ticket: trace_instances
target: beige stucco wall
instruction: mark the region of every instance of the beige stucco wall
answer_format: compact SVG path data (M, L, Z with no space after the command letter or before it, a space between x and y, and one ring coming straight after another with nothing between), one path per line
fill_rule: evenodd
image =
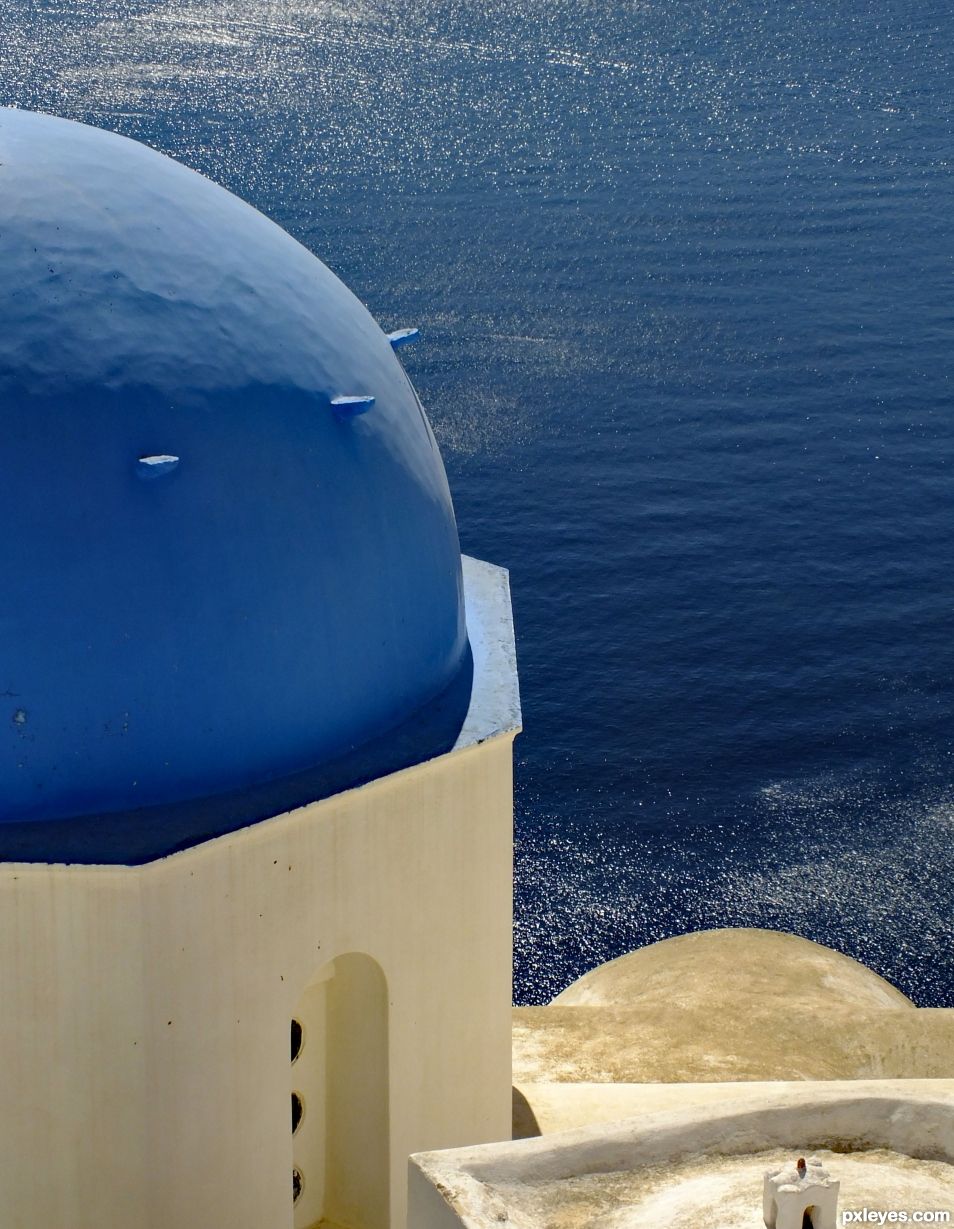
M507 1137L510 1121L511 739L502 737L140 869L3 866L0 872L0 1041L3 1086L0 1119L0 1201L5 1229L126 1229L130 1226L266 1229L292 1224L289 1025L305 988L322 966L340 954L362 951L378 962L387 980L392 1224L402 1225L404 1175L409 1152Z
M141 869L0 867L0 1045L3 1089L0 1122L0 1200L6 1229L127 1229L132 1225L266 1229L292 1224L289 1024L307 983L332 958L355 950L373 956L387 980L392 1224L403 1224L403 1186L409 1152L508 1137L510 1119L510 1003L511 761L509 737L501 737Z
M386 1117L391 1226L404 1225L407 1157L412 1152L508 1137L510 1128L512 796L515 676L511 679L509 716L486 690L493 654L512 672L505 573L470 562L469 623L474 617L474 568L496 607L497 623L475 628L476 698L484 713L463 745L438 759L140 868L0 865L0 1205L4 1229L278 1229L293 1227L289 1028L308 986L337 956L361 952L376 961L387 982L387 1089L381 1111ZM362 1082L381 1078L342 1047L342 1062L364 1114L369 1102ZM347 1090L336 1089L337 1105L348 1103ZM346 1163L331 1147L332 1166Z

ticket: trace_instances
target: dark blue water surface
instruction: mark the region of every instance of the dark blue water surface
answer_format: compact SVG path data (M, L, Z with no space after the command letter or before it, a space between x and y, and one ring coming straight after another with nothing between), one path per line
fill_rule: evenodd
M388 327L420 323L425 341L405 355L444 450L465 550L511 568L526 728L517 746L516 999L543 1002L591 964L666 935L723 924L781 927L831 945L872 965L922 1005L954 1005L954 406L954 10L946 0L714 0L459 0L0 0L0 102L52 111L139 137L222 182L279 221L330 264Z

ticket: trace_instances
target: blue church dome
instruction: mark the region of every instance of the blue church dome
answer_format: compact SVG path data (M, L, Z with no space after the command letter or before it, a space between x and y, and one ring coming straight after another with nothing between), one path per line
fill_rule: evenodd
M459 543L444 467L421 405L388 338L363 306L324 264L259 212L216 184L140 143L81 124L24 111L0 109L0 577L0 859L140 862L441 753L453 745L466 711L472 673L463 610Z

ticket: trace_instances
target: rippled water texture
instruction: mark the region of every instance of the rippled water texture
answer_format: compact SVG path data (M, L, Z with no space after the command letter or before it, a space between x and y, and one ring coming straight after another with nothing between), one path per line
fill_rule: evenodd
M866 960L922 1005L954 1005L954 907L952 374L954 370L952 112L954 13L946 1L694 2L328 2L0 0L0 99L119 129L171 153L254 202L324 258L390 327L420 323L425 340L406 358L445 451L465 550L511 567L527 730L518 743L516 997L541 1002L594 962L685 929L732 924L780 926Z

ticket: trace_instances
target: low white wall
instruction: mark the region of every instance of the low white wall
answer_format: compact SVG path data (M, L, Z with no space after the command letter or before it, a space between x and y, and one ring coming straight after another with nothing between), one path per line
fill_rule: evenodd
M870 1081L865 1092L828 1091L823 1084L802 1084L778 1097L769 1093L755 1105L753 1099L653 1113L622 1122L592 1126L531 1139L411 1157L409 1224L413 1229L452 1229L453 1225L477 1229L499 1229L500 1220L508 1220L507 1189L515 1184L556 1182L586 1175L640 1170L701 1155L730 1156L781 1148L803 1154L825 1148L846 1151L884 1148L914 1157L954 1162L954 1082L949 1082L946 1094L905 1093L904 1082L887 1082L879 1092Z

